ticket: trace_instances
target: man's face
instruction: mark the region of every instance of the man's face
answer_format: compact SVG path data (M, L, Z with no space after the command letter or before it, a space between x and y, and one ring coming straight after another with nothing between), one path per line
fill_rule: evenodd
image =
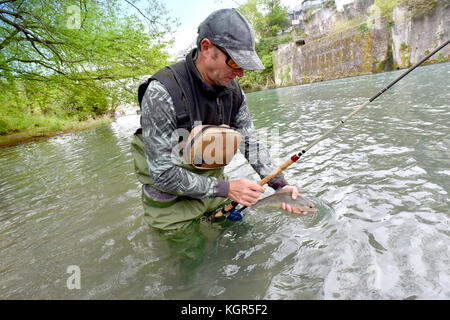
M205 81L211 85L224 86L228 85L236 76L241 77L245 74L243 69L233 69L226 63L227 59L227 55L210 43L206 57L204 66L205 74L201 74L203 75Z

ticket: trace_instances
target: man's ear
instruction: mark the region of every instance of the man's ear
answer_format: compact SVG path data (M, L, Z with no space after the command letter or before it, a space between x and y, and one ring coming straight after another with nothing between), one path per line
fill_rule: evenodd
M202 56L203 58L212 57L213 55L214 46L210 40L206 38L204 38L200 43L199 47L200 51L198 52L199 56Z
M199 47L201 52L202 51L207 51L213 47L213 46L212 42L208 39L207 38L203 38L201 41Z

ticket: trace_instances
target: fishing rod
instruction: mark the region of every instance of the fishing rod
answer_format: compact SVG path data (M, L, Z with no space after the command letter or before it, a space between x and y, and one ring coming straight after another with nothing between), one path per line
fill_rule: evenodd
M370 103L372 102L402 79L432 56L450 43L450 39L449 39L409 69L372 97L367 101L352 112L346 117L338 122L334 127L330 129L317 139L297 154L294 155L271 173L258 182L261 187L287 168L294 163L311 148L318 143L323 140L342 125ZM243 216L241 212L247 208L246 205L239 209L235 209L239 204L234 201L213 216L214 218L218 218L228 213L227 219L235 221L241 220Z

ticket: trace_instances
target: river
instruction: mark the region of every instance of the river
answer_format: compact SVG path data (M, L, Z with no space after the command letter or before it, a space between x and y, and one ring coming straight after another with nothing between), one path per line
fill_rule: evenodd
M450 62L418 68L356 115L337 131L311 149L285 172L286 178L319 207L319 213L305 216L290 214L274 208L246 209L243 220L221 228L211 228L199 263L187 267L170 249L166 239L145 224L140 197L140 187L135 177L129 142L139 123L139 115L122 116L110 125L92 130L68 134L0 150L0 299L450 299ZM270 90L248 94L247 98L257 131L279 138L268 141L275 164L279 165L313 141L404 71L386 73ZM260 180L239 154L225 170L231 178L244 177Z

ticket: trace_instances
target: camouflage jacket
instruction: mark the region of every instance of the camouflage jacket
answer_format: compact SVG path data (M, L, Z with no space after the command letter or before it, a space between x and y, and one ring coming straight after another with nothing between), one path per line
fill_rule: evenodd
M167 90L159 81L153 80L149 85L145 93L142 103L142 133L146 158L150 176L155 187L170 194L181 195L199 199L203 198L222 197L227 198L229 189L229 182L212 177L201 176L176 164L173 159L173 151L177 146L178 140L173 138L173 132L177 129L176 112L172 99ZM270 156L266 148L256 140L257 136L244 95L244 100L235 119L232 123L232 127L240 132L243 138L239 149L247 159L252 158L249 162L261 178L271 173L274 169L271 163ZM276 189L288 184L281 174L269 182L269 186Z

